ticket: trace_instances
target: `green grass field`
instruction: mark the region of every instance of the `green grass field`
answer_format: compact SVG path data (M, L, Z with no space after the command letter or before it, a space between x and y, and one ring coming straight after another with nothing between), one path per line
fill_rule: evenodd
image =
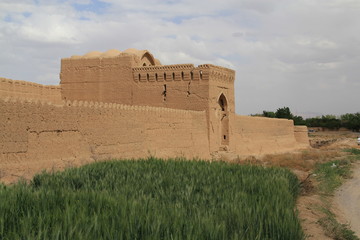
M151 158L146 160L113 161L96 163L52 174L46 173L35 176L30 184L20 183L10 186L0 185L0 239L169 239L284 239L303 239L304 237L295 209L295 201L300 187L297 178L287 170L279 168L266 168L217 162L170 160L165 161Z

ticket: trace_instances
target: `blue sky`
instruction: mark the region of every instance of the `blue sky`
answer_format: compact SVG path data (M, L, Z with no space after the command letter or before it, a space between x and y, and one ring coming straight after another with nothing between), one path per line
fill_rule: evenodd
M124 50L128 48L147 49L164 64L189 63L200 64L207 63L216 64L236 70L235 94L236 98L236 113L243 114L257 113L266 110L275 110L280 107L289 106L294 113L307 115L340 114L359 111L360 73L360 0L210 0L206 1L112 0L1 0L0 8L0 77L37 82L44 84L59 84L60 58L76 55L82 55L92 50L103 51L111 49Z

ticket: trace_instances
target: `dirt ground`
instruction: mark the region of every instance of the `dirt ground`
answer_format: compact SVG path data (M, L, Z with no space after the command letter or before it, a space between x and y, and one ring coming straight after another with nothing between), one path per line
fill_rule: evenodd
M321 197L316 191L316 182L311 173L311 169L306 172L308 177L303 180L303 192L298 200L297 207L299 211L299 216L302 221L304 231L307 236L307 239L332 239L331 237L327 236L323 228L320 226L319 221L325 215L321 210L321 208L324 203L321 198ZM356 164L354 168L354 178L345 183L335 194L335 195L327 200L331 210L336 216L337 221L342 224L350 224L351 228L360 237L360 215L356 208L360 202L360 189L357 187L360 183L360 164ZM332 160L343 155L342 149L347 148L359 148L356 141L359 134L357 133L341 131L342 132L318 132L309 134L311 144L313 148L309 151L318 151L320 155L323 154L328 156L328 159L317 159L316 161L320 162Z
M356 234L358 236L360 236L360 213L359 209L360 203L360 163L356 163L353 173L353 177L342 185L335 194L334 201L339 207L342 213L343 212L346 219L351 228Z

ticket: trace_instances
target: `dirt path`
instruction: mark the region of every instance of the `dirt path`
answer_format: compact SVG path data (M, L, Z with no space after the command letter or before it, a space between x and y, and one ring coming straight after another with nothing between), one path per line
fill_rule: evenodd
M350 225L351 229L355 232L357 236L360 236L360 164L357 163L353 171L353 178L344 183L335 193L335 199L334 199L338 206L340 210L344 213L345 217Z

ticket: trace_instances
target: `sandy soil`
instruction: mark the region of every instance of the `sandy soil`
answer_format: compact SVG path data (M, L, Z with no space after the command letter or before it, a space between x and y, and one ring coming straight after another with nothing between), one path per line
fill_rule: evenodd
M316 190L317 183L311 172L314 166L311 166L308 172L308 178L301 178L300 175L294 172L299 178L302 183L303 191L297 202L297 208L299 212L299 216L302 221L302 226L308 240L321 240L334 239L329 236L327 236L319 221L322 217L325 217L324 213L320 210L324 203L321 199L320 195ZM336 216L337 221L342 224L351 223L352 229L359 236L360 224L360 213L357 209L360 203L360 163L358 163L354 171L354 179L350 180L338 190L333 198L329 197L327 206ZM322 162L331 160L342 155L343 153L342 149L347 148L359 148L357 145L356 140L358 133L354 133L347 131L335 131L331 132L318 132L310 134L310 141L313 151L317 150L319 155L324 155L324 159L318 158L313 161L317 162Z
M346 219L351 228L356 234L358 236L360 236L360 163L356 163L356 167L354 169L353 173L353 177L346 182L339 188L335 194L334 202L338 205L340 210L344 213Z

